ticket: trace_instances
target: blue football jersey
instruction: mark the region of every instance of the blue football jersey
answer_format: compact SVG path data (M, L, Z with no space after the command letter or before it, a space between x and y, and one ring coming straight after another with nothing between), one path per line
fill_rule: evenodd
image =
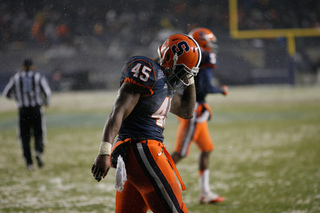
M216 54L212 52L202 51L202 59L200 65L200 69L209 68L216 68L217 60L217 56Z
M203 51L202 54L202 61L201 61L199 73L195 76L196 96L196 101L200 103L204 103L205 101L205 97L210 93L214 94L215 93L221 93L223 92L221 88L212 85L211 80L214 76L214 71L216 67L217 60L216 59L216 55L215 53Z
M121 85L125 82L127 82L149 89L149 94L142 96L131 113L123 122L119 132L119 138L123 140L126 138L143 138L157 140L162 142L164 138L163 134L165 121L168 113L170 111L171 101L175 91L169 89L168 85L167 85L165 76L159 65L149 58L141 56L135 56L128 61L123 69L120 84Z

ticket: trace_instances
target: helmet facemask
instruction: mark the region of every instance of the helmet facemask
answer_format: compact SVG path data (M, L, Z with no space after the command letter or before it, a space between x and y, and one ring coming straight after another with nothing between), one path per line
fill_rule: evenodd
M219 50L216 40L212 41L208 41L208 45L212 52L214 53L218 53L218 48Z
M188 86L192 83L191 82L190 79L194 77L198 73L199 69L198 67L194 67L191 69L186 66L187 65L181 64L176 64L178 56L175 53L174 60L174 64L170 74L172 74L167 77L169 83L174 82L172 83L180 81L183 85Z

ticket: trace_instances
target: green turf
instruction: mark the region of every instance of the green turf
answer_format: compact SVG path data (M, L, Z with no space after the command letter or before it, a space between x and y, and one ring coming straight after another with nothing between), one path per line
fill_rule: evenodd
M320 212L320 87L301 87L293 88L285 86L263 87L230 87L230 96L212 95L207 98L214 115L209 124L211 135L215 143L215 151L211 154L210 171L210 185L216 192L226 197L226 202L218 205L198 205L198 174L197 169L199 153L196 146L192 145L190 156L180 162L177 166L187 187L183 194L184 201L190 212L249 213L253 212L274 213L313 213ZM91 165L98 150L104 123L117 92L94 92L58 93L53 95L51 107L45 110L47 122L47 143L44 157L45 165L41 170L37 168L31 172L25 168L16 134L16 112L13 102L0 97L0 212L113 212L115 204L114 170L110 170L106 179L99 183L95 182L90 172ZM173 151L173 145L177 123L175 116L170 115L166 122L165 143L169 152Z

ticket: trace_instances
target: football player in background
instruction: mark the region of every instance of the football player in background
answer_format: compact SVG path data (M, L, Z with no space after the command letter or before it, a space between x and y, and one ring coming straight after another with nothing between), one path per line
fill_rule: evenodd
M123 68L119 92L105 126L99 151L91 170L95 179L99 181L107 175L110 167L116 168L116 212L145 212L149 209L153 212L189 212L182 200L181 190L174 173L175 172L180 182L183 191L185 187L170 155L163 144L164 137L163 135L165 120L169 111L174 114L185 119L192 118L195 105L195 94L194 77L198 72L201 59L201 51L199 46L191 37L181 34L176 34L169 37L158 49L159 59L155 60L142 56L132 57ZM182 89L182 94L175 91Z
M189 33L189 36L193 37L198 43L202 52L202 59L199 72L197 76L195 76L196 96L196 105L194 115L192 119L178 118L179 122L176 139L175 148L172 157L175 163L179 162L182 158L186 157L189 153L191 143L193 140L201 151L199 161L199 174L200 196L200 203L202 204L223 202L225 198L211 191L209 183L209 170L210 154L214 149L214 144L210 136L207 121L211 119L212 114L209 105L206 103L205 98L208 93L217 94L228 95L228 86L216 87L211 84L211 82L216 66L217 40L214 34L208 28L196 28Z

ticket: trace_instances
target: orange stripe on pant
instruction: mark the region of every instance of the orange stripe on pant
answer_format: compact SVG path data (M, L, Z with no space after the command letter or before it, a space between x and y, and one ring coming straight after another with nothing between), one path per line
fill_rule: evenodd
M116 192L116 212L146 212L149 208L153 212L189 212L182 200L181 190L174 173L172 169L175 168L174 162L172 168L168 161L171 157L166 157L165 155L169 155L164 146L161 142L154 140L142 140L144 141L132 142L128 149L125 161L127 173L127 181L122 192ZM115 145L116 146L124 142L118 141ZM178 178L180 176L178 172L176 172ZM181 180L182 189L184 185Z

